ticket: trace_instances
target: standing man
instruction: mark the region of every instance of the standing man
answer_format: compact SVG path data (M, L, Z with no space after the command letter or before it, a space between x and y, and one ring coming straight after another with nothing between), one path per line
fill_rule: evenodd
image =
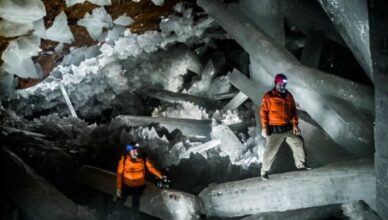
M287 81L287 77L283 74L276 74L275 81L275 87L264 95L260 109L260 114L262 126L262 135L266 140L266 145L263 157L261 172L261 176L263 180L268 180L268 174L275 159L278 151L284 139L288 143L292 150L296 166L298 170L305 170L312 169L305 166L305 155L302 138L300 137L301 132L298 126L298 120L295 102L291 93L286 89Z
M161 174L153 165L149 159L144 155L140 153L138 148L138 144L131 143L126 146L126 154L122 156L118 164L117 170L116 185L117 183L116 196L121 199L124 196L131 195L133 196L132 203L132 208L139 208L140 198L146 186L145 181L146 169L160 180L167 178Z

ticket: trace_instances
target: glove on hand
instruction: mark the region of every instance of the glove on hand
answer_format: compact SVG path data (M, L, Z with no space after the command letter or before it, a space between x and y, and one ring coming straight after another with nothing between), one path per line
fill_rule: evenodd
M116 196L119 198L123 197L122 196L122 190L120 189L116 189Z

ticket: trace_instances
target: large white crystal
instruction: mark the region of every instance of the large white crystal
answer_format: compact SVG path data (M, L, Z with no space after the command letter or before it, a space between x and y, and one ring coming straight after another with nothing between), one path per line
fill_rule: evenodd
M164 0L151 0L153 3L154 4L158 6L164 5Z
M241 157L246 148L235 135L227 125L223 124L219 124L212 127L211 135L212 139L217 139L221 141L220 149L223 155L221 156L228 155L232 163L238 161Z
M109 5L113 4L111 2L111 0L87 0L90 2L94 4L102 6L105 5Z
M202 72L201 76L201 80L194 83L188 91L189 94L194 95L201 96L205 96L207 93L209 89L211 82L212 79L215 73L215 69L212 60L210 60L205 67Z
M105 5L111 5L111 0L87 0L88 1L94 4L102 6ZM85 2L86 0L66 0L66 7L70 7L74 5L79 3L81 4Z
M43 18L38 20L34 22L33 23L34 31L34 35L39 36L41 38L45 38L46 36L46 29L45 27Z
M1 20L0 21L0 36L7 37L13 37L20 36L25 34L29 31L33 29L33 27L32 23L24 23L24 24L12 22L5 19Z
M34 64L31 58L32 56L36 56L42 50L39 48L40 44L40 38L36 36L29 37L21 37L15 41L11 41L6 49L3 53L1 57L4 62L4 70L24 78L39 78Z
M85 2L85 0L65 0L66 2L66 7L70 7L76 4L81 3L81 4Z
M92 39L97 40L98 40L100 36L102 33L102 29L105 28L111 28L113 24L111 16L109 15L103 7L101 7L93 10L91 15L88 13L85 14L84 18L79 20L77 24L81 26L84 26L87 30Z
M45 7L41 0L0 0L0 17L12 22L21 23L29 23L33 22L42 18L46 15Z
M109 30L105 38L105 41L113 44L113 43L121 37L122 37L126 28L122 26L116 25L114 25L113 29Z
M66 14L62 11L55 19L53 25L48 29L47 30L46 34L46 38L50 40L59 42L64 43L71 43L74 41L74 37L67 23L67 18Z
M127 16L125 15L127 14L125 14L120 16L112 22L115 23L113 24L124 26L128 26L132 24L133 24L134 20L131 17Z

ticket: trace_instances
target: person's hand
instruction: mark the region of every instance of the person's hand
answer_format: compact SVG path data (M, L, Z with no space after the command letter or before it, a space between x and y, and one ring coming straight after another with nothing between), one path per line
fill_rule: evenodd
M297 125L293 126L293 133L298 136L302 135L301 134L301 131Z
M122 196L122 190L120 189L116 189L116 196L119 198L123 197Z
M268 132L266 128L262 128L261 135L265 138L269 137L268 136Z

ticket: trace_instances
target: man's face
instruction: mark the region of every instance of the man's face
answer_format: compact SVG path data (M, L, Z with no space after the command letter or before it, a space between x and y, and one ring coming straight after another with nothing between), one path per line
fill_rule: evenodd
M131 149L129 153L131 157L131 158L136 159L138 158L138 150L136 149L132 149L132 151Z
M287 83L277 83L275 86L277 92L284 93L285 92L286 84Z

